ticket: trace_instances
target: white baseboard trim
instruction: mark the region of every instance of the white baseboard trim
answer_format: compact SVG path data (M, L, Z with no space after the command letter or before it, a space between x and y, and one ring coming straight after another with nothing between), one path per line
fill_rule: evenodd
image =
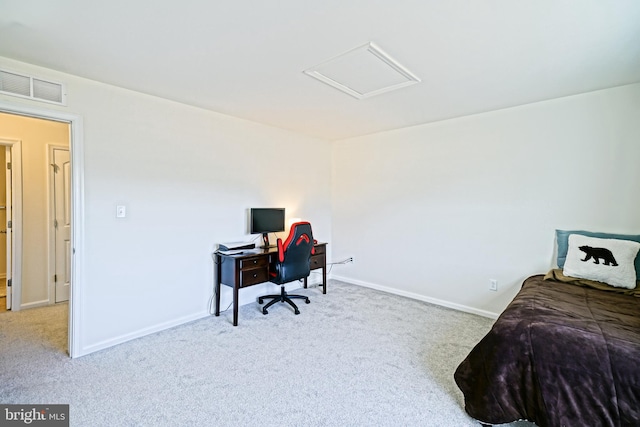
M81 347L78 355L73 357L79 357L120 344L158 332L177 326L207 317L211 315L205 311L202 312L183 317L155 325L116 337L112 338L90 345Z
M500 314L467 306L439 299L433 298L418 294L367 282L341 276L332 275L332 279L341 281L355 285L369 288L425 302L453 309L460 311L477 315L493 319L497 319Z
M208 312L204 311L141 329L80 348L79 353L76 357L82 356L139 338L193 321L212 316ZM421 301L489 318L496 319L500 314L442 300L428 297L418 294L345 277L334 275L330 275L327 280L332 279L355 285L364 287ZM29 308L38 306L49 305L48 300L44 301L31 303L22 306L22 308ZM248 299L240 298L239 305L243 305L256 301L252 294ZM319 286L322 283L309 280L309 287ZM291 288L299 288L298 284L293 284ZM328 285L328 293L331 289L329 283ZM259 295L265 292L258 292Z
M34 308L39 307L46 306L50 305L48 298L47 300L36 301L28 303L22 304L20 304L20 310Z

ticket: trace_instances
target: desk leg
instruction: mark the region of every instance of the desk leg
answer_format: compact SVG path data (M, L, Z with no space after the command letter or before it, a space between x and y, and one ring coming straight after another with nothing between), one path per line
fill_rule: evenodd
M326 264L322 269L322 276L323 290L323 294L326 294Z
M238 324L238 310L239 290L239 286L235 285L233 289L233 307L234 305L233 312L233 326L237 326Z
M216 277L214 278L215 288L215 316L220 316L220 303L221 281L221 259L219 255L215 255L216 269Z

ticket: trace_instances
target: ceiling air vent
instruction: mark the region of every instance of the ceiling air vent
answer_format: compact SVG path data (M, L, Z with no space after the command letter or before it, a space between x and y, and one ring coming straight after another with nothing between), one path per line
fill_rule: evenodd
M49 81L4 70L0 70L0 93L26 98L34 100L64 105L66 101L65 96L66 95L64 85L60 83Z

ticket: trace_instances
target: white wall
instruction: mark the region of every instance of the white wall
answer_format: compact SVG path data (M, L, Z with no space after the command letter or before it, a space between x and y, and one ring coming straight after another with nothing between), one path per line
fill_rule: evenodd
M0 57L0 67L67 83L68 107L62 107L0 95L0 101L76 114L83 118L85 167L85 268L81 307L80 353L84 354L167 327L207 315L208 301L212 293L213 269L211 254L217 242L251 239L246 230L246 210L251 207L286 207L288 217L299 217L312 221L316 239L327 241L331 233L330 178L331 147L327 142L100 83L6 59ZM241 303L253 302L257 294L272 291L267 284L241 291ZM116 205L127 206L127 217L121 220L115 217ZM231 302L231 290L223 286L222 308Z
M501 312L518 290L522 280L530 275L547 272L553 264L554 230L558 228L640 233L640 83L513 108L336 142L333 151L333 259L355 256L355 263L335 270L334 277L491 316ZM498 279L498 293L488 290L489 279Z
M0 67L67 83L68 107L62 107L0 95L1 102L72 113L83 117L85 169L85 268L81 306L80 354L89 352L206 315L213 281L212 251L216 242L246 240L246 208L257 206L285 206L289 217L300 217L312 221L316 238L331 242L329 260L355 256L355 264L336 267L333 275L358 283L491 315L502 311L526 276L548 270L552 263L555 228L579 228L638 233L640 213L640 171L636 164L640 156L640 85L633 85L337 142L331 147L327 142L14 61L0 57ZM241 292L242 303L249 303L268 286L258 286ZM127 218L115 219L115 206L127 205ZM499 280L499 292L487 291L490 277ZM223 287L222 308L230 304L230 288Z

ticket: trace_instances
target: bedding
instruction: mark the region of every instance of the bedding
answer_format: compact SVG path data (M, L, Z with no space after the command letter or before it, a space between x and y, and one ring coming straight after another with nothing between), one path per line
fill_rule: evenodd
M632 289L613 287L601 282L578 278L567 276L564 275L562 269L551 269L544 277L545 280L554 280L579 286L589 287L605 291L618 293L640 297L640 281L636 281L636 287Z
M538 274L525 280L521 290L497 320L491 330L472 350L455 372L454 378L465 398L465 409L470 416L483 423L498 424L524 419L534 422L540 427L571 426L640 426L640 298L554 280Z

